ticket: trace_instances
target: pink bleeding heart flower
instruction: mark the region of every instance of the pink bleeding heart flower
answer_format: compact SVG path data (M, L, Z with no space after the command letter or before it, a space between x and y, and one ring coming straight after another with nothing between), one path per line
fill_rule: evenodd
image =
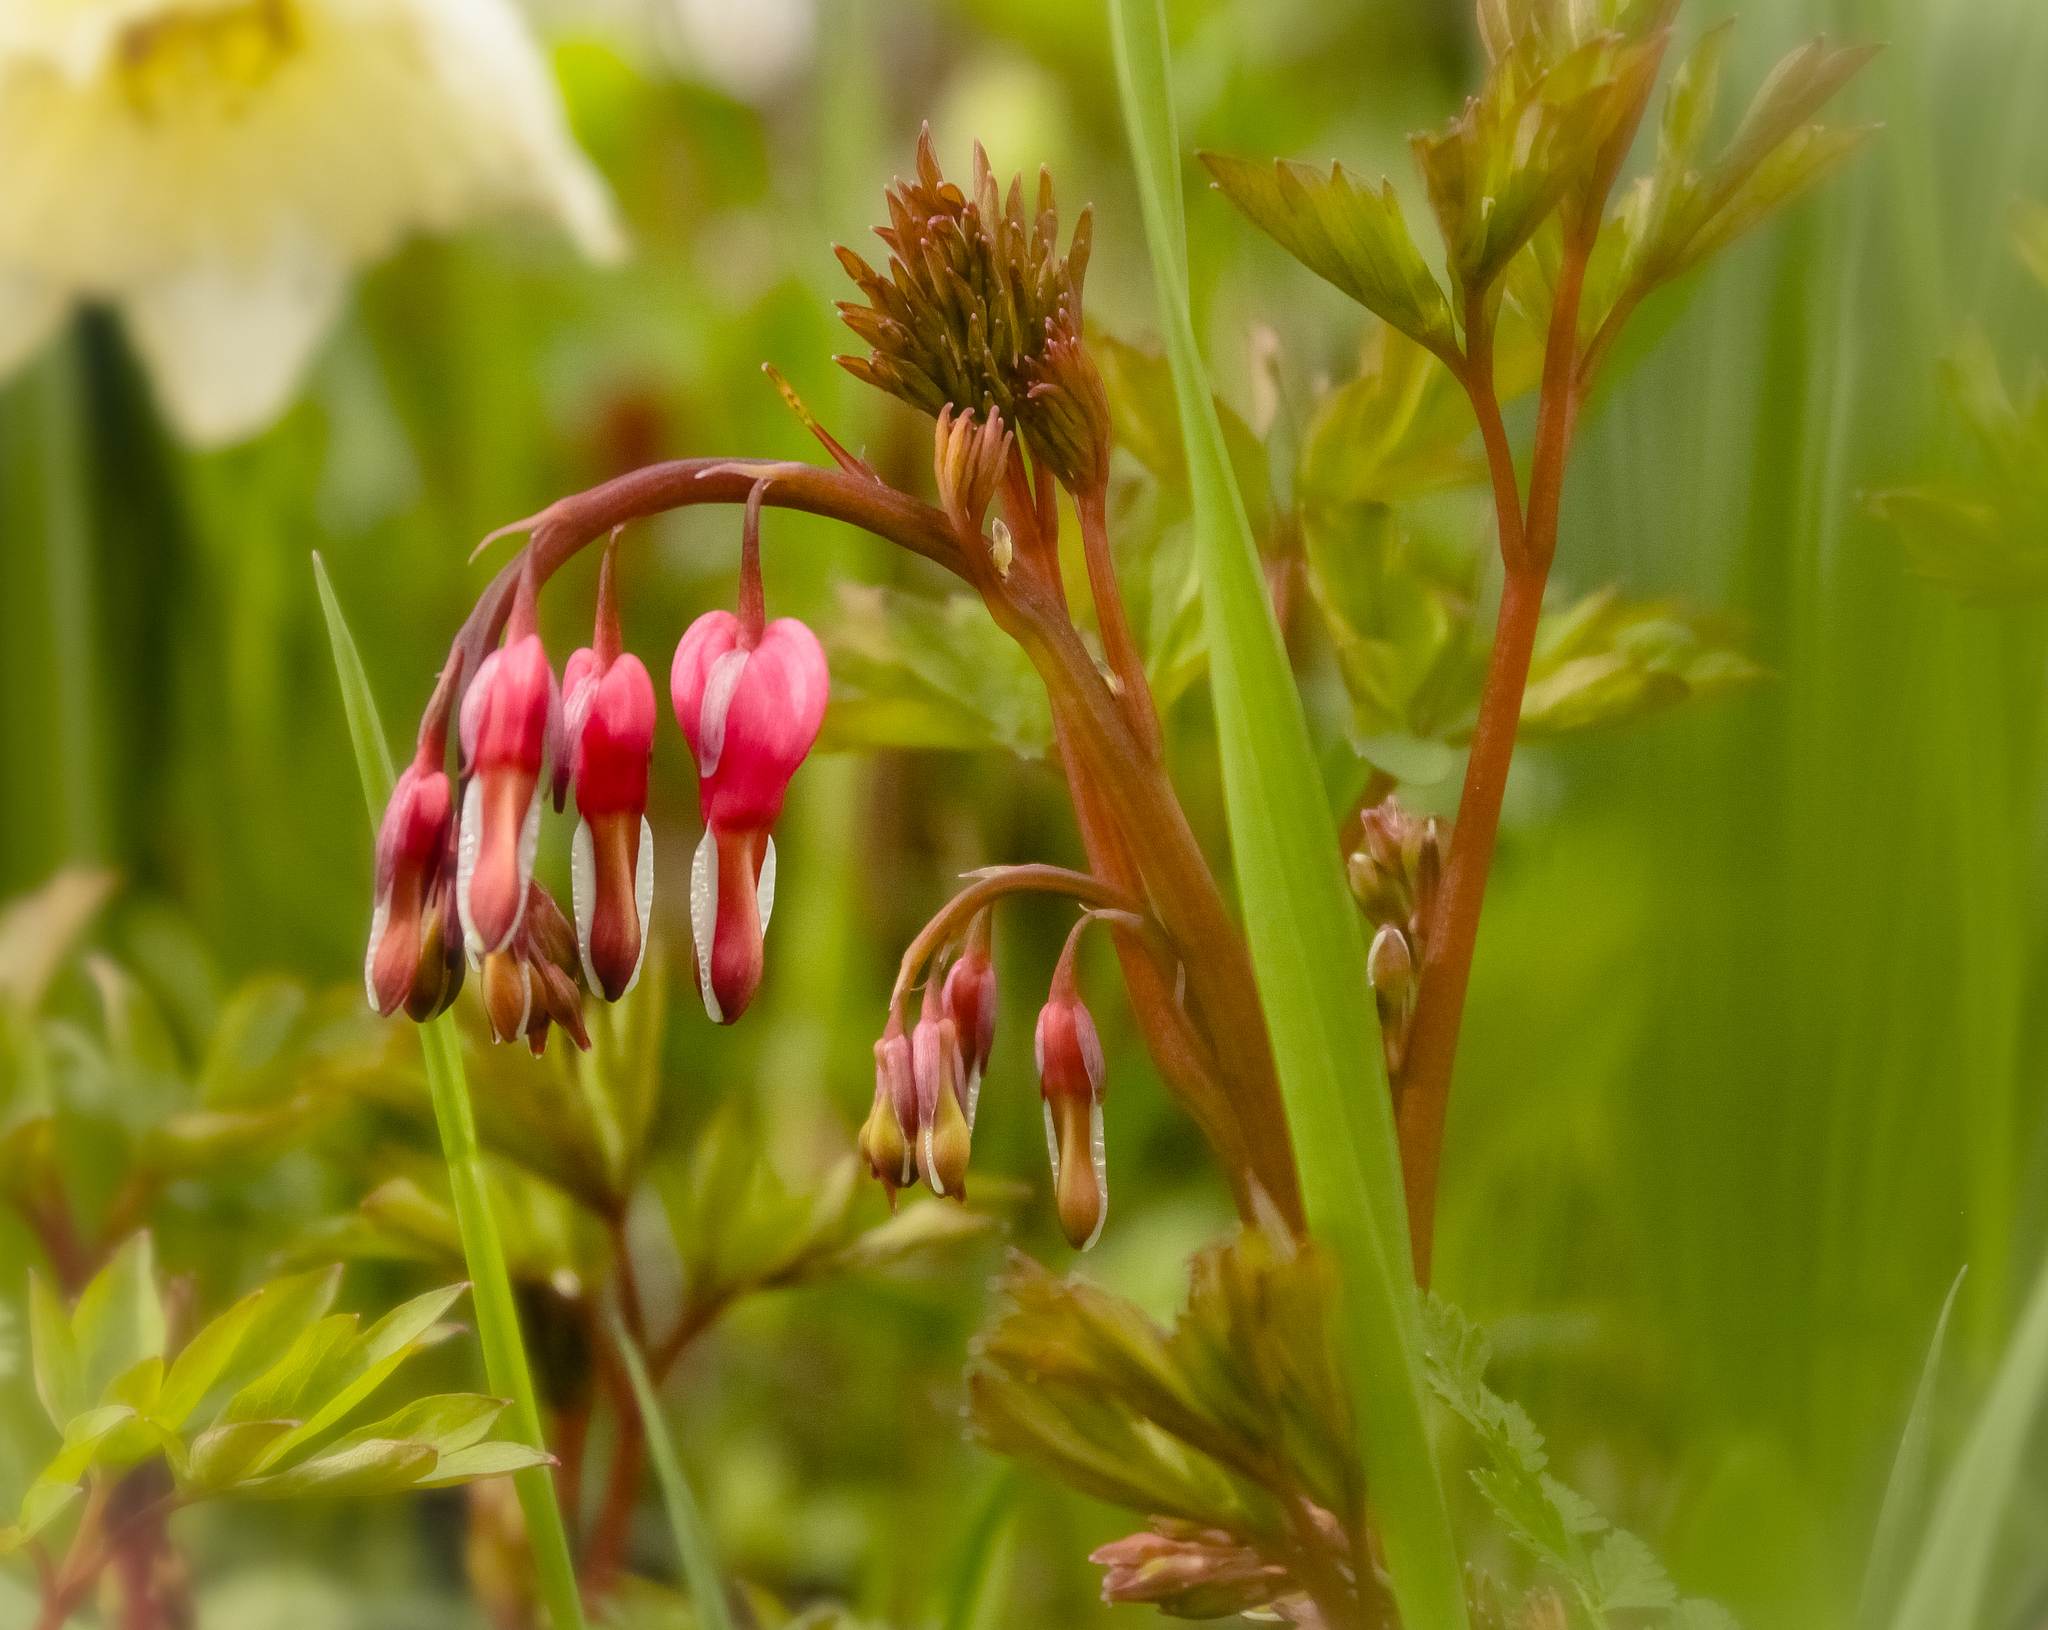
M1065 1238L1077 1249L1089 1249L1099 1237L1107 1215L1106 1153L1101 1107L1105 1076L1104 1056L1092 1017L1080 999L1073 972L1076 945L1092 914L1077 923L1065 945L1036 1026L1035 1046L1058 1215Z
M550 753L560 764L561 696L539 635L526 632L485 657L461 702L460 737L468 783L461 810L457 899L462 924L473 959L505 950L521 922L537 849L541 808L537 790Z
M453 801L448 777L439 766L445 750L445 734L429 731L414 762L401 774L387 805L377 840L373 919L365 960L365 984L371 1006L386 1017L403 1005L412 1018L423 1021L448 1007L463 981L461 938L453 913L454 847Z
M790 779L815 742L826 704L830 677L822 647L807 626L790 617L760 625L756 579L752 639L743 619L721 609L697 618L678 645L669 687L676 716L698 765L705 833L692 865L691 902L698 984L709 1014L715 1022L731 1023L745 1011L760 983L763 955L762 940L774 903L774 848L771 835Z
M985 909L974 916L960 957L946 975L943 994L946 1011L956 1026L966 1077L966 1116L970 1132L974 1123L982 1079L992 1052L996 1019L998 988L993 962L990 912Z
M620 1000L637 982L644 954L653 890L653 841L646 815L649 767L657 712L653 683L639 658L620 651L616 613L611 594L612 554L606 551L593 646L573 652L564 670L564 714L579 821L572 845L572 893L577 941L587 981L610 1001Z

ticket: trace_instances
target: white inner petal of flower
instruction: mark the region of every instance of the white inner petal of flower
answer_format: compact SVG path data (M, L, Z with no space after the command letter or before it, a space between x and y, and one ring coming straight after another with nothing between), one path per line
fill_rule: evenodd
M643 814L641 820L640 841L635 879L635 902L640 930L639 954L622 996L631 992L637 984L646 955L654 887L653 862L653 841L650 822Z
M936 1166L934 1147L934 1128L927 1124L922 1133L925 1171L934 1194L941 1197L945 1196L947 1192Z
M374 966L382 940L387 930L390 911L390 897L387 893L376 900L365 960L365 987L371 1008L378 1009L379 1003L373 976Z
M571 856L572 906L581 960L587 983L592 991L601 991L602 987L591 960L591 938L596 896L594 841L586 819L579 819L572 839Z
M733 649L714 660L708 677L700 712L698 742L699 778L709 778L716 773L721 759L729 710L750 654L747 650Z
M465 949L472 967L479 966L484 950L481 937L474 927L471 912L471 889L480 847L481 790L476 780L472 779L465 790L459 830L458 850L457 900L459 918L464 932Z
M972 1066L967 1073L967 1093L966 1116L970 1136L974 1127L982 1081L980 1066Z
M1096 1224L1081 1249L1086 1251L1092 1248L1100 1237L1106 1222L1108 1206L1107 1193L1106 1143L1099 1091L1090 1111L1091 1158L1098 1190L1098 1212Z
M1053 1183L1056 1190L1058 1184L1061 1160L1059 1144L1053 1113L1049 1100L1042 1099L1042 1105L1047 1145Z
M722 1023L722 1013L712 984L711 965L718 910L718 861L715 838L708 825L693 857L690 886L691 923L698 964L698 980L707 1015L715 1022Z
M528 901L530 884L537 856L543 799L541 788L537 785L530 797L520 836L517 853L518 898L512 927L497 949L503 949L511 943L523 921Z
M766 841L766 850L757 882L757 899L760 924L763 934L767 930L772 914L775 897L776 877L776 853L773 840L771 835Z

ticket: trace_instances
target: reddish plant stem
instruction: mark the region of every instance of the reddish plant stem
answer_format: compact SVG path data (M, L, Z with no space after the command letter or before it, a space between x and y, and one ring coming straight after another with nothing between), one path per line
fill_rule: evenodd
M1143 662L1117 583L1108 532L1105 486L1077 493L1076 503L1090 588L1106 657L1121 686L1121 699L1136 734L1155 759L1163 749L1160 723Z
M1442 1141L1458 1040L1484 897L1550 563L1554 557L1563 475L1577 409L1576 326L1592 236L1580 231L1569 238L1563 255L1547 341L1525 525L1493 384L1490 329L1477 302L1467 308L1473 350L1463 377L1487 444L1507 571L1491 658L1407 1041L1397 1120L1417 1284L1429 1286Z
M636 1509L644 1459L645 1434L634 1399L619 1370L616 1358L608 1353L601 1369L615 1427L606 1479L605 1495L583 1560L581 1583L586 1601L601 1602L609 1597L624 1563L633 1514Z

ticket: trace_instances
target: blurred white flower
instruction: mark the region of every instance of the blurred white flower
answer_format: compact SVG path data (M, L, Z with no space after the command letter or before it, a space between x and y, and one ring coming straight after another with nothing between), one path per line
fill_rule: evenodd
M569 136L556 86L510 0L0 0L0 375L22 361L83 297L118 307L175 428L194 444L225 444L259 431L284 408L357 267L383 257L412 232L448 232L483 214L519 207L551 215L592 258L613 259L623 247L607 189Z
M686 62L736 99L751 102L762 102L807 65L811 54L815 30L815 0L676 0L676 15L682 30Z

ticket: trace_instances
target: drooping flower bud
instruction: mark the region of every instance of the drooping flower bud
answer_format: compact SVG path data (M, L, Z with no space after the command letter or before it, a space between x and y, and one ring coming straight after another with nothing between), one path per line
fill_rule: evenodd
M365 960L365 986L371 1006L386 1017L403 1005L415 1018L431 1017L453 999L448 966L451 949L455 957L454 989L461 983L459 942L451 948L443 919L453 837L452 798L448 777L439 767L440 744L428 739L395 785L378 834L373 918Z
M1102 1114L1105 1063L1095 1025L1078 992L1073 976L1074 949L1093 914L1084 916L1068 937L1035 1029L1035 1048L1058 1215L1064 1235L1076 1249L1087 1250L1099 1237L1107 1216L1107 1176Z
M758 507L750 503L742 566L741 615L712 611L694 621L678 646L669 683L675 714L698 765L705 832L692 865L691 902L698 984L710 1017L721 1024L736 1021L753 998L762 973L762 937L773 909L775 866L772 832L790 779L808 753L822 723L830 681L825 656L816 636L796 619L782 618L763 626L757 551Z
M583 1051L591 1046L582 1016L582 994L573 977L577 948L573 929L548 891L537 882L528 882L529 892L513 942L505 949L482 956L481 993L494 1041L505 1042L524 1035L535 1057L543 1053L550 1023L559 1024Z
M1347 871L1354 894L1375 928L1392 924L1401 930L1417 967L1423 960L1441 881L1444 852L1449 842L1449 829L1438 817L1414 817L1392 795L1361 813L1358 849L1348 857Z
M966 1116L970 1133L974 1124L982 1079L992 1052L996 1018L998 986L992 958L990 912L984 909L972 919L961 956L947 973L944 985L944 1007L956 1028L966 1076Z
M539 635L529 632L486 656L462 701L460 730L467 787L462 806L457 901L470 952L476 958L506 949L520 925L538 843L541 806L537 789L552 747L559 761L560 694Z
M1367 963L1368 980L1373 987L1389 1080L1399 1089L1415 984L1415 966L1407 939L1400 928L1388 921L1377 930L1368 952Z
M653 842L646 816L648 775L657 711L653 684L639 658L620 651L616 610L612 598L612 550L604 557L593 646L573 653L565 667L563 712L579 819L572 845L572 899L580 961L589 985L610 1001L620 1000L638 982L652 903Z
M1088 1559L1104 1569L1102 1601L1112 1604L1150 1603L1175 1617L1219 1619L1263 1607L1296 1589L1288 1569L1226 1531L1168 1518L1154 1518L1152 1528L1097 1548Z
M926 984L921 1015L910 1040L917 1107L917 1134L915 1150L918 1172L935 1194L964 1200L971 1136L967 1113L967 1086L959 1035L934 979Z
M919 1180L914 1149L917 1125L917 1093L910 1040L903 1033L900 1015L892 1008L883 1036L875 1043L876 1087L872 1111L859 1136L859 1148L874 1175L886 1187L893 1207L896 1191Z

